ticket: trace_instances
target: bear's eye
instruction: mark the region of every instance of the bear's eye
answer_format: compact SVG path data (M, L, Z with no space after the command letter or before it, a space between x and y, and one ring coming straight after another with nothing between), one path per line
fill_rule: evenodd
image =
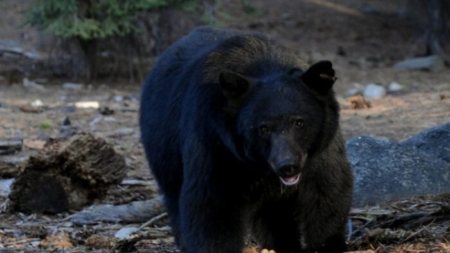
M264 135L269 133L270 131L268 126L264 124L261 124L259 127L259 129L262 135L263 133Z
M303 120L301 119L296 119L294 122L294 123L297 128L301 128L303 125Z

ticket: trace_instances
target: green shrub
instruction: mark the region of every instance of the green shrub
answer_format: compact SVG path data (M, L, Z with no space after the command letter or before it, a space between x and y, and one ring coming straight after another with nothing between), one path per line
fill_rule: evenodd
M41 31L49 32L59 37L66 38L78 38L82 40L86 40L103 39L112 36L124 36L138 30L134 23L137 16L144 11L152 11L167 7L179 8L197 1L197 0L114 0L35 0L25 16L25 24L37 27Z
M99 42L111 38L125 37L134 34L138 29L135 22L138 16L144 12L155 12L163 8L183 8L198 4L199 0L34 0L30 7L25 14L24 25L30 25L35 27L42 32L47 32L52 34L67 41L75 42L81 53L82 65L83 73L87 81L97 76L96 62L99 49ZM77 53L70 52L73 56Z
M51 33L69 45L63 53L71 55L73 67L61 72L77 78L79 73L85 76L87 82L97 77L99 51L111 51L111 44L118 54L129 55L127 51L130 47L137 52L140 46L147 48L149 44L139 45L135 35L139 32L137 20L146 14L156 17L161 9L178 9L195 14L201 22L221 27L221 21L215 16L220 16L224 19L233 17L222 11L217 10L222 0L34 0L26 13L23 24L36 27L39 31ZM251 12L255 10L250 0L241 0L241 3L246 11ZM153 29L155 25L140 25L141 29ZM137 57L141 57L140 53L136 53Z

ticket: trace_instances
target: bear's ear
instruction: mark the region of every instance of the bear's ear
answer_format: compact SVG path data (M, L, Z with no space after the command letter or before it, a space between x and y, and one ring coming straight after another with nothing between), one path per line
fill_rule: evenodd
M331 89L337 78L335 75L335 72L330 61L321 61L314 64L307 69L306 72L302 73L300 77L304 84L305 84L309 87L317 92L321 95L326 95L330 89Z
M220 73L219 78L219 82L223 92L226 97L231 101L238 101L242 99L248 92L252 86L252 82L243 76L237 73L226 71Z

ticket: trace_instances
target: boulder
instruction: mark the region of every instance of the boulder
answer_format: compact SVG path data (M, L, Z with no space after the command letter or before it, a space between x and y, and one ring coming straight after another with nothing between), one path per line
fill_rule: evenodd
M450 123L426 130L402 142L395 142L384 139L361 136L351 139L346 143L347 155L355 174L355 181L353 206L358 207L366 205L374 205L378 203L421 195L450 192L450 145Z

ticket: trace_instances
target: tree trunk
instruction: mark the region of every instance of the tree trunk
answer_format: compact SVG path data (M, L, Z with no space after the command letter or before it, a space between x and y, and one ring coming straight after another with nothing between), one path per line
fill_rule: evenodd
M77 38L81 50L83 54L84 66L84 73L86 81L88 82L97 77L96 61L97 51L97 40L85 40L81 38Z
M411 0L410 3L411 9L419 18L423 17L425 21L421 24L424 28L424 42L426 46L427 51L427 55L440 55L441 57L448 58L446 52L446 41L449 37L450 7L450 2L447 0L431 0L427 1L419 0Z

